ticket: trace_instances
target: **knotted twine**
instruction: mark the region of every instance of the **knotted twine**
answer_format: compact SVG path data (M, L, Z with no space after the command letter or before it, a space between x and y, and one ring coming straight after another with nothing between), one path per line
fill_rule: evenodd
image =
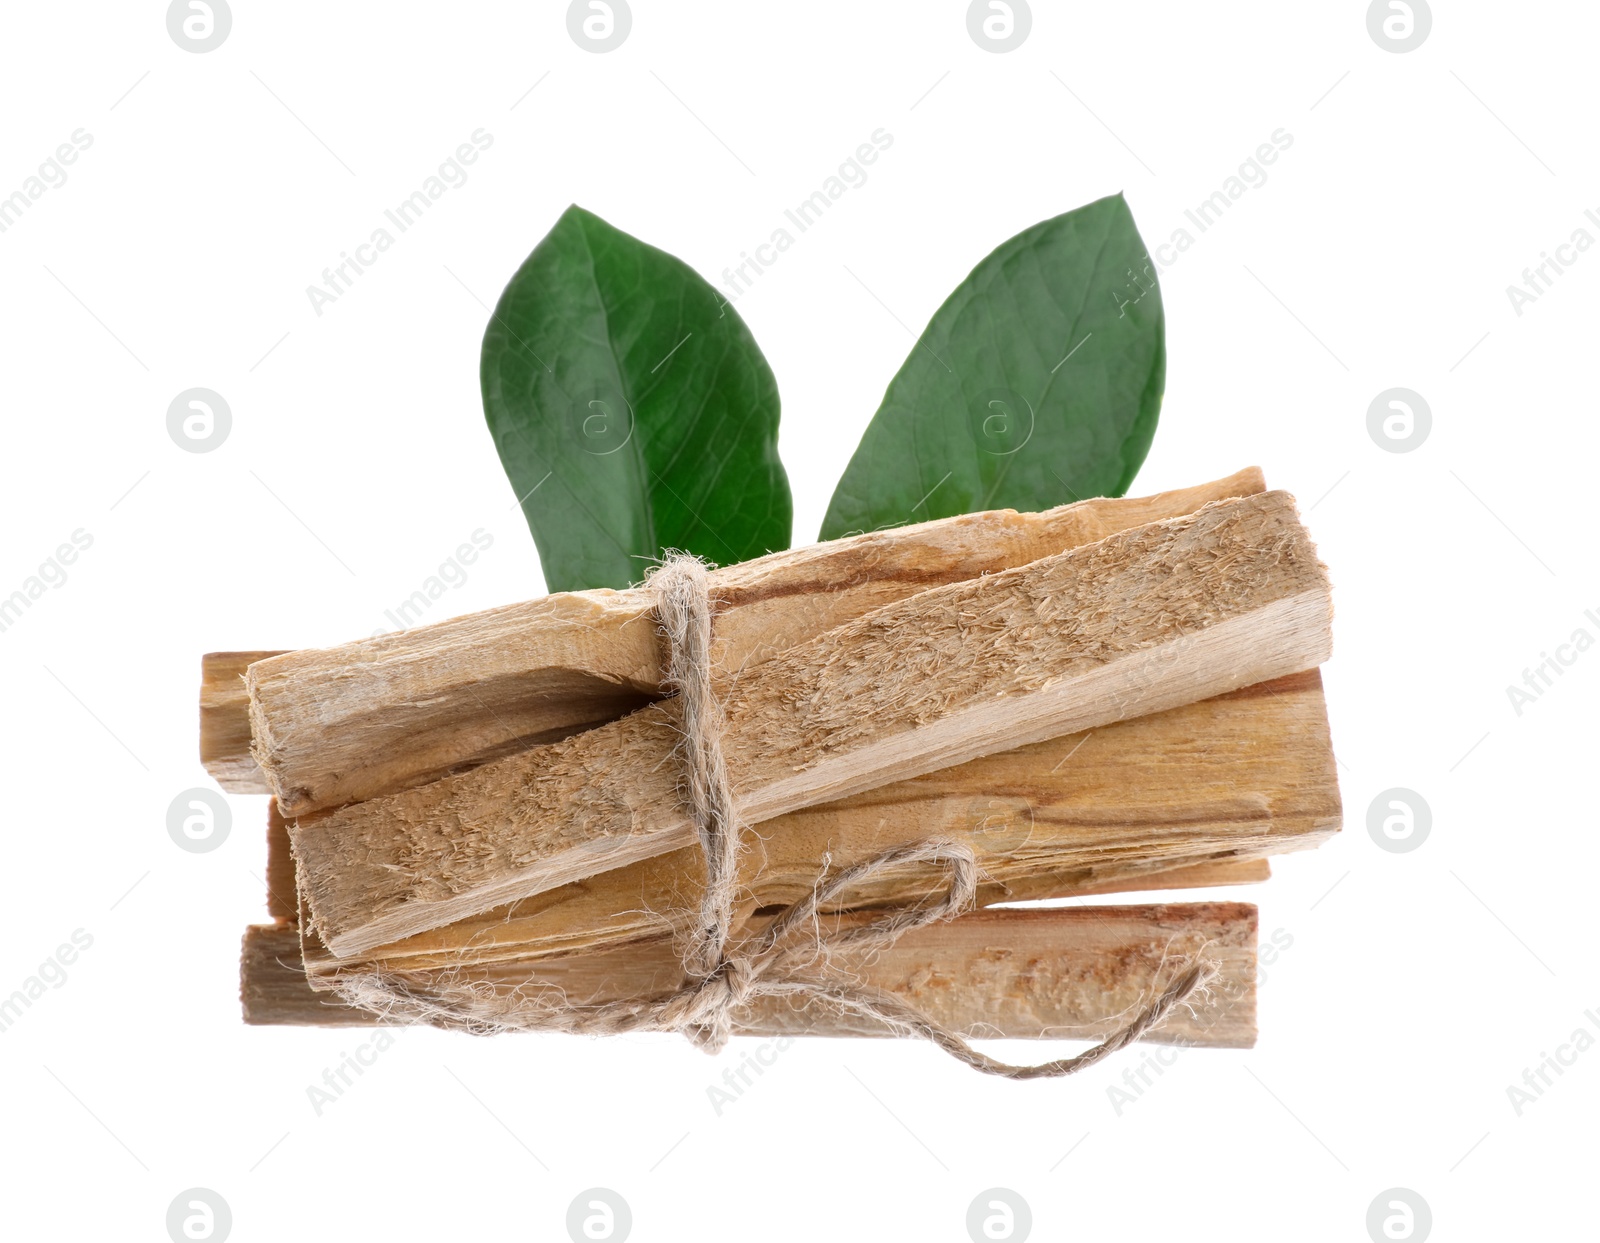
M661 1026L683 1032L692 1042L714 1054L728 1042L735 1010L759 996L797 995L872 1019L889 1029L926 1038L972 1069L1013 1079L1055 1078L1083 1070L1140 1038L1217 975L1215 965L1198 959L1186 967L1128 1024L1100 1044L1076 1056L1033 1065L1004 1064L977 1051L960 1036L888 992L827 975L826 962L830 949L885 949L911 929L956 916L975 905L979 867L969 845L938 840L894 847L828 878L825 871L809 897L775 920L749 950L731 950L742 834L722 748L723 716L711 683L711 608L707 567L691 554L671 554L647 581L657 594L659 624L669 646L667 687L676 692L681 710L683 767L689 804L705 856L706 882L697 920L683 957L688 984L661 1007ZM809 944L788 945L798 930L814 926L820 911L850 889L895 866L921 862L942 864L949 876L943 896L893 911L861 927L814 935Z
M547 987L503 993L486 981L446 979L424 987L400 974L370 970L344 976L332 985L345 1001L389 1018L481 1033L542 1029L601 1035L650 1030L679 1032L708 1053L719 1053L730 1037L736 1012L759 997L789 997L865 1018L890 1032L927 1039L974 1070L1016 1080L1065 1076L1085 1069L1136 1041L1200 991L1219 973L1214 963L1198 957L1183 968L1133 1020L1099 1044L1075 1056L1032 1065L1005 1064L974 1049L964 1038L887 991L864 984L832 968L836 952L885 950L912 929L952 918L975 906L979 867L969 844L939 839L900 845L831 875L827 857L809 897L791 906L749 944L733 945L741 828L722 747L724 717L711 683L711 607L706 564L688 554L670 554L646 581L657 595L658 620L668 647L667 689L675 691L681 714L681 757L686 797L705 857L706 881L700 905L681 954L685 982L669 996L576 1005ZM916 864L934 865L944 872L943 886L916 904L892 909L863 925L822 932L819 919L842 896L889 869Z

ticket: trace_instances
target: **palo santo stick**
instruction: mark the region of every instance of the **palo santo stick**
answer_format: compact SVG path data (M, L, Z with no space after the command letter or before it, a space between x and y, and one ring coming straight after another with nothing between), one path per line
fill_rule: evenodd
M1003 750L1188 703L1320 664L1330 652L1331 602L1326 574L1286 492L1273 492L1207 506L1186 517L1150 524L1008 571L921 592L821 635L722 682L727 766L741 817L749 824ZM300 887L320 936L341 958L696 841L695 830L679 795L674 750L679 731L678 705L670 699L558 744L506 758L424 787L296 821L291 830Z
M1176 1010L1145 1040L1213 1047L1251 1047L1255 1038L1256 908L1240 902L982 911L910 931L871 960L853 965L852 979L890 992L949 1028L969 1037L1101 1039L1123 1025L1180 970L1184 959L1202 952L1221 969L1207 994ZM661 938L641 946L532 963L511 962L449 972L403 974L398 981L417 993L470 983L494 992L487 1004L515 1008L515 994L554 990L576 1005L669 993L681 981L681 967L670 939ZM246 1023L376 1024L376 1017L312 991L297 968L300 948L295 930L283 925L248 929L241 964L241 992ZM867 1020L785 998L768 998L737 1014L734 1031L751 1035L885 1035Z
M250 1025L368 1026L379 1022L375 1014L342 1002L333 994L312 991L302 966L300 932L292 923L281 922L269 925L252 925L246 929L241 946L240 991L244 1022Z
M268 912L276 920L298 922L299 909L292 853L289 842L288 823L281 815L274 801L269 801L267 837L267 862L266 875Z
M394 792L621 717L660 694L660 660L651 591L637 588L559 594L344 646L283 654L256 664L249 675L257 755L286 815L293 816ZM1146 498L1094 499L1034 515L1005 510L967 515L782 552L712 572L710 588L716 610L713 659L722 670L744 669L788 647L920 590L1021 565L1135 526L1192 512L1208 502L1263 492L1260 470L1251 468L1224 480ZM215 729L208 767L219 780L255 773L254 761L238 748L249 740L239 722ZM209 691L201 695L233 703L233 688Z
M250 750L249 696L244 676L249 664L284 654L276 651L211 652L203 656L200 701L200 756L202 764L222 789L231 793L250 794L271 794L270 786Z
M313 991L331 990L343 977L366 968L398 973L477 971L511 963L529 965L621 952L628 947L648 949L666 935L659 923L649 932L626 938L609 937L579 938L556 945L542 941L523 947L501 938L471 942L459 949L431 952L416 947L417 937L358 959L335 959L315 936L307 937L301 973ZM1178 890L1263 883L1270 878L1270 862L1265 858L1242 859L1228 856L1205 859L1173 867L1171 861L1041 871L1008 892L991 885L979 889L979 904ZM463 928L482 929L488 917L482 917L462 924ZM743 927L759 926L771 912L753 917ZM837 914L855 916L861 911L841 908ZM448 934L456 925L434 931Z
M979 886L978 904L1112 894L1135 890L1154 891L1260 884L1271 878L1267 858L1242 858L1230 854L1174 867L1165 859L1149 865L1153 870L1127 864L1110 868L1074 868L1030 871L1026 877L1001 884L989 882ZM267 911L280 923L299 927L299 912L287 823L279 814L274 803L269 803L267 867ZM477 948L483 944L482 927L502 928L518 917L513 906L426 934L415 940L454 935L459 946ZM370 957L389 966L395 959L409 955L406 942L398 947L382 947ZM529 956L536 956L542 943L536 940L522 947ZM628 876L630 869L618 869L594 880ZM504 940L495 939L493 957L503 957ZM460 948L438 964L463 961ZM1275 829L1284 830L1286 820L1275 816ZM607 935L601 939L607 943L629 939ZM320 958L328 963L337 962L323 953ZM660 920L652 921L651 931L659 929ZM634 867L648 867L657 860L651 860ZM438 952L438 942L434 940L432 952ZM565 886L555 896L568 893ZM850 909L845 902L836 909Z
M742 912L792 903L811 891L823 856L838 870L928 836L959 836L973 847L986 880L979 890L979 904L1181 884L1154 875L1191 860L1314 848L1338 829L1342 812L1320 675L1314 669L1187 706L988 757L777 818L761 828L762 842L741 859ZM632 864L375 949L361 956L395 969L578 952L655 935L699 910L704 868L696 845ZM847 897L840 908L916 901L943 877L938 869L902 869Z

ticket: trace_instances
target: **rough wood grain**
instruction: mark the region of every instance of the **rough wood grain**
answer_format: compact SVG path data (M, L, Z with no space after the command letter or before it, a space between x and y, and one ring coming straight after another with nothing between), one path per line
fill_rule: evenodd
M299 907L293 859L289 841L288 822L282 817L274 801L269 801L268 811L266 884L268 913L276 920L298 921Z
M840 870L896 845L944 835L970 843L988 879L980 888L979 904L1200 883L1245 883L1228 875L1230 866L1249 870L1251 857L1316 847L1340 827L1341 806L1320 675L1311 670L1191 705L995 755L865 792L850 799L791 812L762 826L760 844L742 857L743 915L796 901L810 890L825 855ZM667 853L376 948L361 957L390 968L431 967L576 952L649 937L682 925L699 907L704 872L697 846ZM929 869L906 869L847 896L838 909L914 901L939 880ZM1207 882L1169 873L1173 867L1218 872L1224 879ZM320 972L337 960L312 957L307 967Z
M1071 873L1055 874L1045 873L1009 888L1005 901L1034 901L1070 897L1100 896L1138 892L1169 891L1262 884L1271 879L1271 864L1267 857L1249 858L1226 856L1214 860L1111 878L1089 878L1081 880Z
M557 938L541 937L513 917L509 929L491 924L492 917L509 907L353 958L337 959L313 935L302 964L313 988L328 987L345 973L369 968L403 972L472 968L504 962L528 963L619 950L628 945L646 945L671 933L679 921L665 919L618 934L612 930L591 928ZM1041 868L1013 886L985 885L977 899L981 908L1003 903L1264 883L1271 875L1267 857L1242 858L1231 854L1197 855L1150 861L1132 861L1087 867ZM834 906L834 914L853 914L891 904L845 901ZM780 907L764 907L743 915L742 928L764 921ZM444 945L428 939L438 934Z
M1329 655L1331 607L1327 578L1287 493L1271 492L1212 504L1184 517L1152 523L1014 569L921 592L838 627L722 682L728 765L741 816L750 824L982 756L1205 698L1319 664ZM411 791L296 820L291 830L301 891L330 950L345 957L578 879L693 843L694 831L679 797L673 751L678 729L675 701L667 700L558 744L509 757Z
M203 656L199 706L201 763L224 791L243 794L266 794L272 791L251 752L251 729L249 717L249 695L244 676L249 664L281 655L278 651L211 652Z
M616 719L659 695L660 657L649 590L631 589L560 594L343 646L260 657L248 677L261 775L247 752L248 726L236 718L214 720L207 767L230 789L270 789L290 816L395 792ZM775 653L917 591L1021 565L1147 522L1188 514L1208 502L1263 492L1261 472L1253 467L1223 480L1145 498L1095 499L1036 514L994 510L794 549L714 571L711 586L718 610L713 654L724 670L747 668ZM201 700L215 699L218 714L238 705L233 682L213 688L209 663ZM224 652L216 655L218 674L237 677Z
M979 886L979 905L1128 893L1264 884L1271 877L1268 857L1242 857L1230 852L1196 862L1175 864L1166 858L1146 865L1133 862L1089 868L1038 869L1019 881ZM502 950L506 939L482 937L481 929L519 918L517 903L466 921L450 934L451 925L394 946L381 947L361 961L390 966L404 958L427 965L448 965L462 961L460 947L485 946L488 958L508 957ZM268 910L278 922L300 928L300 907L293 888L293 863L286 822L274 814L268 829L268 876L279 880L269 884ZM533 938L522 946L526 958L575 951L564 939L550 949L536 927L525 932ZM459 944L447 956L440 951L441 943L430 937L454 938ZM603 932L595 944L614 944L634 939ZM324 952L320 959L331 968L339 963ZM852 909L848 900L830 909ZM659 933L660 923L653 923L650 934ZM426 955L438 953L437 958L425 963ZM670 913L665 922L676 922Z
M334 994L312 991L303 968L299 928L287 922L248 926L241 941L240 996L244 1022L249 1025L372 1026L379 1022L373 1014L341 1002Z
M1214 1047L1250 1047L1255 1040L1256 908L1239 902L984 911L912 931L872 961L855 966L855 979L890 992L968 1037L1099 1039L1113 1031L1171 979L1183 957L1203 951L1222 968L1208 995L1175 1013L1146 1040ZM554 989L576 1004L669 993L682 979L672 943L660 938L642 946L530 963L501 963L452 972L413 972L401 977L417 992L469 982L489 987L512 1006L515 994ZM247 1024L363 1025L378 1020L311 989L299 967L300 941L293 927L278 925L247 930L241 964L241 997ZM867 1022L783 999L766 999L737 1018L734 1031L748 1035L883 1035Z

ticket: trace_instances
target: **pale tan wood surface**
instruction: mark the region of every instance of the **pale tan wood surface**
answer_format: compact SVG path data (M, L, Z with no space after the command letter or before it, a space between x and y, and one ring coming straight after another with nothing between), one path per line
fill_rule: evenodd
M202 658L199 716L200 759L204 767L223 790L241 794L266 794L272 792L252 753L248 690L244 678L249 664L284 654L277 651L208 652Z
M1342 811L1319 672L1311 670L1186 706L988 757L776 818L742 857L743 914L796 901L810 891L825 855L835 870L859 863L893 846L940 836L972 845L986 878L979 891L979 904L1183 885L1171 868L1251 868L1250 857L1313 848L1338 829ZM369 951L360 957L389 966L433 966L573 952L649 937L682 924L699 909L704 870L699 846L694 845L609 871ZM915 901L941 880L934 868L903 868L844 896L837 909Z
M978 900L981 905L1146 891L1178 890L1262 884L1271 878L1268 857L1240 857L1230 852L1175 866L1165 859L1143 866L1130 863L1112 868L1040 869L1005 885L980 884ZM461 949L479 944L483 925L518 918L513 906L464 922L458 934L435 930L441 940L430 939L429 935L374 951L365 961L387 967L404 958L420 964L445 965L460 961ZM278 922L300 927L300 909L293 886L293 864L286 824L274 811L268 824L268 911ZM575 950L565 939L552 949L535 929L530 940L521 943L521 952L530 959L546 953L569 953ZM489 937L484 948L488 958L501 957L505 939ZM632 937L603 935L594 944L624 943ZM678 913L669 907L664 922L678 923ZM848 896L829 910L852 909ZM331 968L339 963L324 952L319 958ZM457 943L446 956L443 949L453 934ZM656 923L650 933L660 932Z
M1202 954L1221 969L1207 994L1178 1009L1146 1040L1216 1047L1250 1047L1255 1039L1256 908L1242 903L1185 904L984 911L913 930L868 962L853 965L851 978L893 994L953 1030L972 1037L1101 1039L1129 1021L1193 956ZM554 991L575 1005L668 994L679 986L682 974L669 939L658 939L640 946L528 963L509 962L447 972L410 972L396 977L419 995L471 984L514 1008L517 997ZM241 962L241 995L247 1024L367 1024L377 1019L311 989L299 967L299 936L289 924L248 929ZM883 1035L872 1023L788 999L767 999L739 1013L734 1031L752 1035Z
M1137 527L1012 570L931 589L869 613L722 681L729 768L741 815L749 824L1000 751L1188 703L1322 663L1329 653L1331 608L1326 574L1287 494L1271 492L1209 505L1190 515ZM320 935L341 958L693 842L693 828L677 792L677 705L670 699L558 744L512 756L408 792L297 820L291 829L301 889Z
M263 776L245 749L250 728L237 718L236 673L220 653L206 659L202 726L207 767L227 789L275 791L286 814L297 815L402 790L623 716L660 694L660 654L648 588L559 594L344 646L261 656L249 673L257 751L267 769ZM780 651L917 591L1021 565L1150 521L1184 515L1211 501L1263 492L1261 472L1253 467L1223 480L1144 498L1094 499L1037 514L991 511L831 541L716 570L710 586L717 609L713 657L724 672L748 668ZM225 684L211 681L213 658Z
M299 906L292 854L289 841L288 822L281 816L274 801L270 801L268 806L266 883L268 913L276 920L298 921Z

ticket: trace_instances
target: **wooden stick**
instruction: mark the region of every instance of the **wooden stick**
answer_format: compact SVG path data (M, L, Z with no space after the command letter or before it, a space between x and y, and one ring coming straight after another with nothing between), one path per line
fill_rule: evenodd
M1179 1008L1148 1041L1215 1047L1251 1047L1255 1038L1256 908L1239 902L985 911L911 931L872 961L854 966L854 979L892 993L970 1039L982 1037L1100 1039L1117 1029L1171 979L1186 957L1204 952L1222 973L1191 1011ZM532 963L501 963L448 973L451 983L476 983L502 997L556 988L573 1004L588 1004L670 992L682 977L671 940L659 939L641 946ZM294 928L280 925L247 930L241 965L241 993L246 1023L348 1025L377 1022L374 1017L311 990L298 968L299 942ZM734 1030L747 1035L884 1035L867 1021L781 999L766 999L740 1014ZM443 984L446 973L412 972L400 978L418 993Z
M520 945L513 941L517 931L469 940L462 934L487 929L488 915L470 920L434 932L465 943L430 953L422 943L428 934L374 951L371 955L347 959L335 958L314 935L308 938L301 968L312 990L327 991L346 975L368 969L405 974L475 972L511 962L528 966L652 945L667 936L667 920L636 934L621 937L612 935L576 936L557 942L546 940ZM1262 883L1271 878L1268 858L1194 857L1199 861L1173 866L1175 859L1108 867L1041 870L1010 895L988 886L977 898L982 909L1009 909L993 903L1183 890ZM777 908L769 906L741 923L741 933L763 924ZM874 905L838 907L834 914L853 917L878 908Z
M1151 864L1152 870L1132 866L1031 871L1024 879L980 885L978 903L1055 899L1143 891L1179 890L1259 884L1271 879L1268 858L1244 858L1233 854L1174 867L1166 859ZM517 904L391 947L380 947L368 960L386 966L444 966L475 959L468 951L488 950L488 959L509 956L501 952L518 934L512 923L520 918ZM300 928L287 821L269 804L267 872L269 913L282 925ZM627 876L632 869L617 869L587 883L555 891L553 896L579 900L588 883ZM521 948L528 958L556 951L538 939L538 928L524 930L530 939ZM432 959L442 937L454 937L454 951ZM486 942L480 931L485 927L506 934ZM595 944L610 944L632 938L604 935ZM330 966L338 962L324 952L318 961ZM1281 831L1286 819L1277 815L1273 822ZM662 920L669 920L673 914L669 907L662 912Z
M268 808L266 881L268 913L276 920L299 923L299 906L293 860L289 838L288 823L279 812L275 801L271 801Z
M254 925L247 928L242 941L240 972L242 1010L246 1025L369 1026L377 1024L376 1015L341 1002L334 994L314 992L308 983L301 959L300 930L291 923L281 922L270 925Z
M979 886L979 905L995 902L1029 901L1147 891L1180 890L1260 884L1270 879L1271 871L1267 857L1243 858L1232 854L1171 867L1169 859L1150 864L1150 871L1128 865L1121 868L1042 870L1032 872L1025 880ZM461 951L484 945L476 930L484 926L498 928L518 917L518 903L489 913L395 946L381 947L366 960L387 966L402 961L423 965L448 965L462 961ZM286 823L273 808L269 810L267 911L280 923L300 928L299 905L295 897L292 856ZM431 937L453 936L459 943L454 952L429 963L422 958ZM522 946L523 957L534 958L551 949L535 936ZM499 951L506 941L496 938L488 957L505 957ZM610 944L631 938L603 936L595 944ZM339 962L324 953L320 958L330 966ZM602 876L626 875L627 868ZM846 903L834 909L852 909ZM419 957L410 957L414 947Z
M1286 492L1208 505L1190 516L1142 526L1020 568L919 593L780 653L723 686L728 772L747 825L1004 750L1188 703L1320 664L1330 652L1331 602L1326 574ZM677 702L669 700L563 742L501 760L421 788L296 821L291 830L300 886L322 939L342 958L613 868L694 843L695 831L677 790Z
M200 756L202 764L224 791L245 794L270 794L271 789L250 750L249 694L245 681L245 672L250 664L284 654L276 651L211 652L203 656L199 711L200 719Z
M253 791L268 779L286 814L297 815L397 791L619 718L660 694L660 657L650 590L563 593L328 650L260 656L249 675L257 748L267 771L261 776L242 748L249 741L242 721L213 721L202 754L224 788ZM718 610L713 656L723 670L745 669L788 647L923 589L1018 566L1144 523L1190 513L1211 501L1263 492L1261 472L1253 468L1213 483L1139 499L1095 499L1033 515L994 510L800 548L714 571L711 591ZM212 688L209 662L201 698L220 712L236 710L236 687ZM214 655L216 675L234 679L237 653Z
M979 888L978 903L1050 899L1122 893L1132 890L1160 891L1258 884L1271 879L1268 859L1229 856L1173 867L1165 859L1151 864L1152 872L1130 864L1120 868L1037 870L1007 884L988 883ZM526 958L586 948L563 941L553 947L539 938L539 928L519 926L518 904L373 952L368 961L386 968L424 968L513 957L508 948L517 944ZM299 929L299 905L296 899L288 826L273 804L269 804L267 871L269 912L281 926ZM588 884L627 876L635 869L619 869L582 884L557 890L552 896L581 902ZM339 963L324 951L295 969L298 976L317 975L316 966L332 973ZM602 925L594 946L632 940ZM653 932L676 913L665 906L648 928ZM1276 827L1284 828L1284 819L1276 818ZM658 861L652 860L634 868L645 868ZM485 938L486 928L498 935Z
M1338 830L1341 808L1320 675L1315 669L1194 704L994 756L779 817L763 826L760 846L744 854L741 880L748 889L739 914L794 902L810 891L825 855L837 871L893 847L935 835L960 836L974 847L988 880L980 887L979 904L1197 883L1163 875L1176 866L1223 869L1218 883L1236 883L1223 860L1250 869L1239 857L1311 848ZM670 852L376 948L361 957L392 967L426 967L580 951L655 936L698 912L704 872L699 846ZM905 869L851 896L839 908L915 901L940 880L937 871ZM312 957L307 964L314 972L333 964Z

